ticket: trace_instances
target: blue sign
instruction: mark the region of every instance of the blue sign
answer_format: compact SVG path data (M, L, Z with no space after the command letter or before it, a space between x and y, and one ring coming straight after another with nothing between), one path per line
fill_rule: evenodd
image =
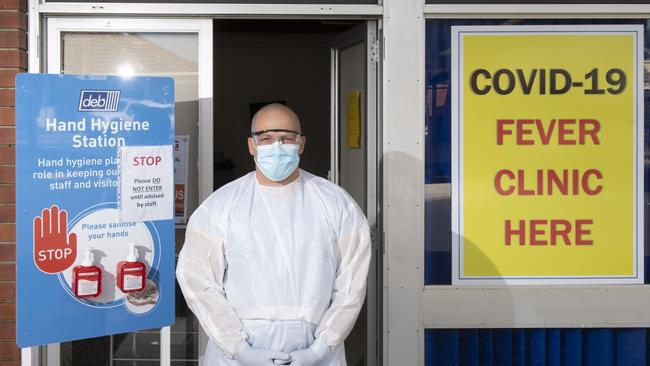
M19 348L160 327L172 324L175 318L174 301L174 220L140 221L121 221L118 206L118 149L123 146L149 146L172 145L174 137L174 100L173 79L150 77L123 78L116 77L32 74L19 74L16 79L16 213L17 249L17 343Z

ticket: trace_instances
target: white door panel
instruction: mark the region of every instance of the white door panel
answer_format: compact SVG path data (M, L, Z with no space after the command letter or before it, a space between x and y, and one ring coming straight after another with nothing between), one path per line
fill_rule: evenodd
M332 43L332 143L331 170L330 179L343 187L355 200L367 215L371 227L373 242L372 258L368 276L368 286L366 302L352 332L346 341L346 354L349 365L378 365L379 340L382 314L378 297L378 263L377 206L377 163L377 134L378 130L377 113L377 81L378 73L376 40L377 36L377 22L369 21L337 36ZM358 103L359 117L359 146L352 146L348 143L349 123L353 121L348 114L351 107L350 103ZM358 95L358 101L350 96Z

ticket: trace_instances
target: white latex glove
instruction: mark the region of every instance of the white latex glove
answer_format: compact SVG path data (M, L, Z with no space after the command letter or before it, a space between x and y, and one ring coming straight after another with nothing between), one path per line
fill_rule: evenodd
M315 352L309 348L305 349L296 351L290 353L292 361L289 365L302 366L318 366L321 360Z
M290 355L283 352L274 351L263 349L256 349L247 344L245 344L239 352L234 357L242 366L272 366L276 365L275 361L287 362L291 361Z
M289 364L296 366L317 366L328 357L331 353L331 348L319 339L317 339L309 348L292 352L290 354L292 362Z

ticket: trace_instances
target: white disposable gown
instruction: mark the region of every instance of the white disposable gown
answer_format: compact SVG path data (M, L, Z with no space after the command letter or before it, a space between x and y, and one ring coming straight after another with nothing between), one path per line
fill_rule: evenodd
M254 172L232 182L213 193L193 214L187 226L185 242L178 259L177 278L189 307L197 317L210 339L205 355L206 365L240 365L232 358L247 341L252 347L287 352L307 348L318 338L334 351L320 366L346 366L343 342L351 330L364 301L367 273L370 260L370 239L367 221L359 207L341 187L301 170L298 179L285 186L265 186L258 183Z

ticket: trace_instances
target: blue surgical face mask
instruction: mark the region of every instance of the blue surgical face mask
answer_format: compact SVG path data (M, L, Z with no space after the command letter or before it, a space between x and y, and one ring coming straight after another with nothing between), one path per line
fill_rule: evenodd
M257 146L256 164L263 174L269 179L276 182L281 181L289 177L294 170L298 167L299 159L299 144L282 144L277 140L274 144Z

